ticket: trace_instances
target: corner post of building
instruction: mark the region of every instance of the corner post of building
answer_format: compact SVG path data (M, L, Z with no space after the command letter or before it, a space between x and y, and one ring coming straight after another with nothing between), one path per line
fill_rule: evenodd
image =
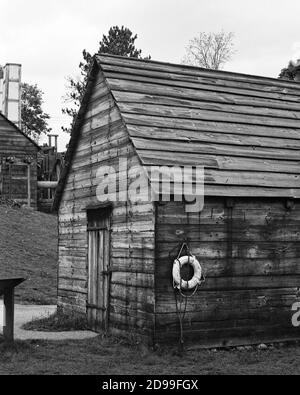
M28 198L27 196L28 206L30 209L31 205L31 165L32 164L28 163L27 168L27 184Z
M4 292L4 322L3 333L5 341L12 342L13 342L14 338L14 289L12 286L11 288L7 288Z
M26 280L23 278L0 278L0 296L3 296L4 307L3 316L3 334L5 342L14 342L14 300L15 288Z

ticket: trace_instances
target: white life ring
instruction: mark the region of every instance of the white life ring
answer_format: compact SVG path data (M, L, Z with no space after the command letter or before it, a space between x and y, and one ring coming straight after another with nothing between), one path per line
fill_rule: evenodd
M175 260L173 266L173 272L174 288L186 290L190 290L194 289L201 284L202 278L202 268L195 256L184 256L180 258ZM190 264L194 270L194 276L190 281L186 281L181 278L181 269L185 264Z

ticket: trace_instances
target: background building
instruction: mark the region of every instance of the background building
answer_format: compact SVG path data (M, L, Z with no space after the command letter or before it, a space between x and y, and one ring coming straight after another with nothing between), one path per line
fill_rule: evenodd
M26 205L35 209L37 208L37 156L39 149L38 145L21 131L21 65L17 64L8 64L0 69L0 198L13 200L22 205Z

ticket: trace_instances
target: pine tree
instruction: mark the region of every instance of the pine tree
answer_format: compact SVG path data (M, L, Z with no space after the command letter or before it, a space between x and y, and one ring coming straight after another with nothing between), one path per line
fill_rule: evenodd
M279 76L279 79L292 80L294 80L296 75L296 64L292 61L290 61L288 67L285 68L281 70L281 72Z
M122 27L114 26L109 29L108 35L103 35L102 39L99 44L98 54L107 54L135 58L142 58L142 50L135 47L135 42L138 36L133 34L131 30L123 26ZM80 76L77 80L72 77L68 77L68 90L64 101L72 106L62 109L63 114L69 115L72 119L71 128L63 128L64 131L70 132L74 123L84 95L89 71L91 66L93 57L87 50L83 50L83 60L79 63L80 72ZM150 59L149 55L146 59Z

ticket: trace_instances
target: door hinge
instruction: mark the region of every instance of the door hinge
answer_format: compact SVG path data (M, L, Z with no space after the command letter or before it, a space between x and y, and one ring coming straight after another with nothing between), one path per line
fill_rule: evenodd
M99 310L106 312L107 310L108 309L104 307L100 307L92 304L87 303L86 306L88 308Z
M100 274L107 276L111 274L113 272L111 271L113 270L109 269L105 271L100 272L102 273Z

